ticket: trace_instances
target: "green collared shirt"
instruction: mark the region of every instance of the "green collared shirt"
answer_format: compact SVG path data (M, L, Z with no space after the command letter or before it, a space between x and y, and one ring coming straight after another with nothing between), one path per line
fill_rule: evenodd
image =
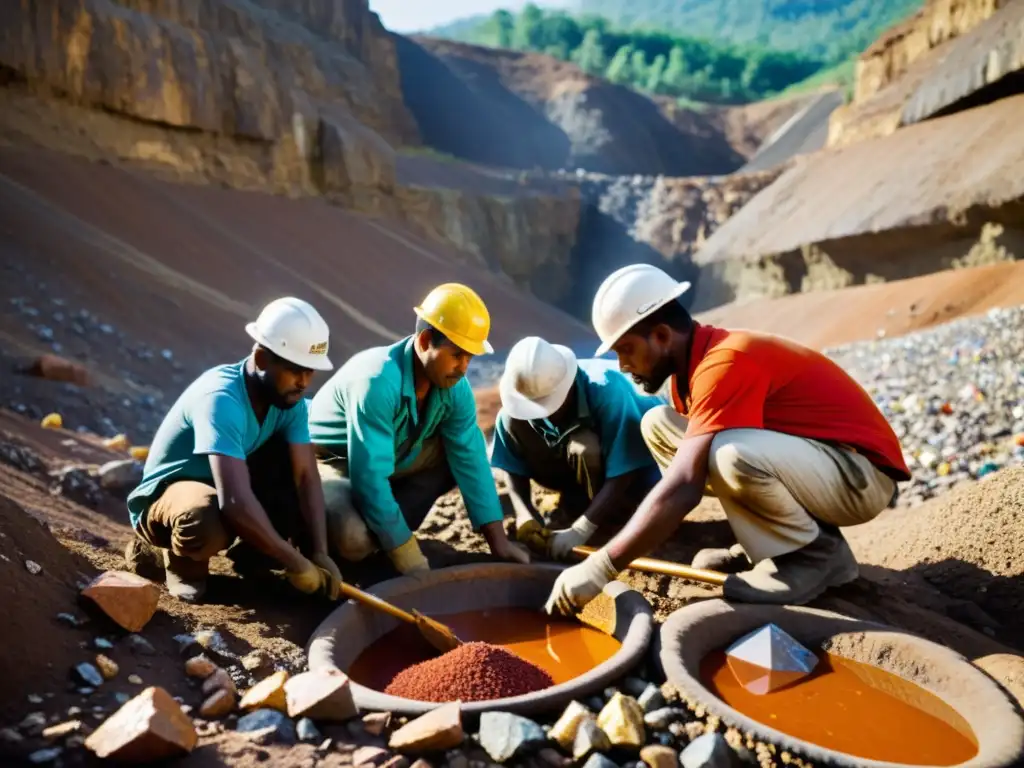
M418 413L413 370L413 339L412 335L390 346L372 348L356 354L337 370L312 399L309 409L310 440L347 459L354 501L370 528L388 551L406 542L412 535L392 492L389 480L396 470L409 466L422 449L422 441L440 433L449 466L466 503L468 514L475 529L503 518L489 463L484 438L476 422L476 404L470 384L465 378L449 389L431 388L422 415Z

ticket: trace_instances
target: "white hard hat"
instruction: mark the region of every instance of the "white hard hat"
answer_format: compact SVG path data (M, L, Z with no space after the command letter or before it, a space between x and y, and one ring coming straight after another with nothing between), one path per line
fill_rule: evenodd
M634 264L619 269L606 278L596 293L592 309L592 323L602 343L595 354L601 356L608 352L618 339L638 322L687 291L691 284L687 282L678 282L664 271L654 266L646 264Z
M572 350L564 346L551 344L535 335L521 340L510 350L499 386L502 406L513 419L528 420L547 418L561 407L574 383L578 367L576 357Z
M245 327L247 334L262 346L288 361L305 368L326 371L333 368L328 356L329 329L325 321L309 303L295 297L287 297L274 300L264 307L256 321L248 323Z

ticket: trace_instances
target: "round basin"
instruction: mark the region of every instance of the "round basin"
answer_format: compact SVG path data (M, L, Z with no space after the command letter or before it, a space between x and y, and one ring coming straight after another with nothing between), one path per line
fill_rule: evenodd
M830 749L786 734L729 706L702 682L701 665L707 655L771 622L814 652L825 651L832 655L879 668L932 693L952 709L958 731L978 744L977 755L954 765L975 768L1015 765L1024 752L1024 724L1016 707L995 681L951 649L886 625L853 619L836 613L811 608L727 603L721 600L710 600L685 607L672 614L662 627L660 659L667 677L690 702L700 705L726 723L762 741L775 744L819 764L881 768L903 768L914 763L873 760Z
M376 584L370 592L404 609L414 609L444 622L444 615L466 611L520 608L541 610L562 567L554 564L535 564L488 563L467 565L435 570L416 578L403 577ZM598 691L624 675L644 657L654 633L653 611L642 595L620 582L611 582L603 592L614 600L614 626L607 629L622 645L611 657L576 678L530 694L494 700L462 703L462 713L468 715L496 709L521 714L544 712L564 707L573 699ZM347 672L362 652L378 639L398 626L398 620L348 600L326 618L313 634L307 648L310 669L336 668ZM387 711L409 715L424 713L442 704L395 697L351 681L351 687L356 704L362 711Z

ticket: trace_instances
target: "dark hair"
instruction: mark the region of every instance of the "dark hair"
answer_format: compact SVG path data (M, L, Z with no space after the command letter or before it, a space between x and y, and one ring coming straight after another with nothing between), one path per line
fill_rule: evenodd
M437 348L450 341L445 335L421 318L417 318L415 329L417 335L426 329L431 332L430 341L430 347Z
M693 319L687 310L677 299L673 299L646 317L642 319L629 329L629 333L644 336L649 335L656 326L663 324L682 334L690 331L693 325Z

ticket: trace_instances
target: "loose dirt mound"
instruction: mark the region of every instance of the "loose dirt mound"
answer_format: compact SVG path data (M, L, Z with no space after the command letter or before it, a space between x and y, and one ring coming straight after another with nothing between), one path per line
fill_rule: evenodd
M729 173L744 160L729 144L720 130L697 111L667 119L654 101L630 89L586 75L575 66L545 55L493 49L427 38L396 38L405 102L415 116L425 143L437 149L474 162L517 168L577 168L611 174L662 174L672 176Z
M1024 516L1024 468L1010 468L963 487L916 509L892 511L871 524L858 529L851 538L861 559L870 563L895 569L912 571L948 595L972 602L1004 624L1006 630L1024 640L1024 537L1021 533Z

